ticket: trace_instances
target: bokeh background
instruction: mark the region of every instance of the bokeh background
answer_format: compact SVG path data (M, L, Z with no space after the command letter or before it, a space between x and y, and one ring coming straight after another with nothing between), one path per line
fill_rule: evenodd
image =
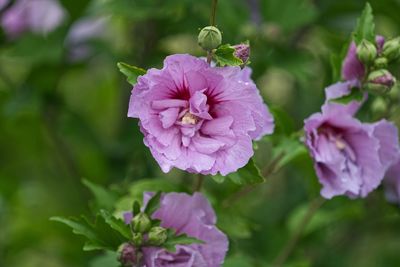
M160 67L165 56L175 53L187 53L204 56L196 42L198 29L208 24L211 1L175 0L61 0L68 17L55 30L45 34L37 34L27 31L17 37L9 38L2 29L0 44L0 266L9 267L113 267L111 258L100 253L82 251L83 239L72 234L67 227L48 220L50 216L89 214L95 207L91 193L82 183L82 178L107 187L118 197L117 205L121 210L144 190L177 190L190 192L194 178L187 174L176 170L166 175L162 173L144 145L136 121L126 116L131 88L115 65L120 60L143 68ZM277 131L288 134L301 129L304 118L317 111L323 101L323 89L337 78L331 67L331 57L339 54L347 42L366 1L322 0L219 0L216 23L223 32L224 41L233 44L249 40L252 46L251 63L254 78L266 101L279 116ZM207 178L204 191L218 211L219 225L231 238L231 247L225 266L234 267L269 266L298 226L309 202L317 196L320 189L307 153L300 153L288 166L268 178L266 183L230 205L223 201L240 188L229 181L219 184ZM363 200L351 200L340 196L326 203L316 214L288 261L287 266L305 267L310 266L336 267L351 266L375 267L400 266L400 215L398 206L386 203L381 188ZM387 36L398 36L400 31L400 0L370 0L376 18L377 32ZM274 153L274 137L265 139L258 144L257 161L261 167L268 165ZM71 35L72 30L84 22L89 26Z

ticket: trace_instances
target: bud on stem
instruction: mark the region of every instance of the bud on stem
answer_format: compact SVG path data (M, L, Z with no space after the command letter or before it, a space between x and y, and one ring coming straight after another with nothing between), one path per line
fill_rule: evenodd
M368 65L374 61L377 55L377 50L374 44L365 39L361 41L361 42L357 47L357 56L359 60L363 63Z
M395 77L393 77L391 73L388 71L384 69L380 69L372 72L368 75L368 78L367 83L365 86L368 91L374 94L379 94L377 95L388 93L394 85L396 81Z
M151 221L147 214L143 213L138 213L133 219L131 224L133 232L138 233L144 233L148 231L151 227Z
M158 246L162 246L160 245L164 244L168 237L166 228L161 227L158 226L151 228L148 234L148 243L151 245Z
M398 37L388 41L384 44L382 53L388 60L389 61L393 61L399 58L400 56L400 37Z
M212 51L212 50L217 48L222 42L222 35L219 29L213 26L208 26L203 28L200 32L198 36L198 43L200 47L207 51Z

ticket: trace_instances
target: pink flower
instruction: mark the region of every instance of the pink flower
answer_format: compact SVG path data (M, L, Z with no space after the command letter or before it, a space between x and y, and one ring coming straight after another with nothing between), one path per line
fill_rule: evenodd
M128 113L129 117L139 118L141 130L145 136L144 141L164 172L169 172L173 166L191 172L214 175L219 172L223 175L233 172L246 165L253 154L252 141L272 132L274 127L273 119L262 99L254 83L250 78L251 71L247 68L242 70L238 67L230 67L220 68L210 67L204 60L188 55L173 55L166 58L162 70L151 69L144 75L138 78L138 82L133 88Z
M19 36L22 33L26 31L30 31L35 33L44 34L53 30L63 22L66 16L66 12L57 0L17 0L5 13L1 19L1 24L5 31L9 36L14 38Z
M161 221L161 227L175 229L178 235L183 233L203 241L205 244L177 245L175 253L166 251L165 249L158 247L142 247L143 259L143 267L150 267L175 266L187 267L196 266L219 267L223 264L228 247L228 237L216 227L216 215L206 198L201 193L196 193L192 196L184 193L169 193L163 195L160 201L160 208L154 213L152 217ZM132 213L129 212L124 214L124 220L127 225L132 221ZM144 203L146 204L152 195L152 193L144 193Z
M386 172L396 159L399 152L398 134L397 129L393 124L383 120L372 124L362 123L353 117L351 110L342 108L337 106L325 106L322 113L318 113L313 115L305 121L306 140L306 144L314 161L314 164L319 180L323 187L321 191L321 195L326 198L331 198L338 195L346 195L353 198L358 197L365 197L374 189L379 186Z
M393 164L386 174L383 183L385 190L385 194L387 201L388 201L392 203L400 204L400 157L399 159L394 165ZM400 152L399 155L400 156Z

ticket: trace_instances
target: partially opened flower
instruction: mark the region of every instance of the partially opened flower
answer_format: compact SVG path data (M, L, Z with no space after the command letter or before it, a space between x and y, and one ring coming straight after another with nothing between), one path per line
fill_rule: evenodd
M6 33L11 37L14 38L26 31L30 31L34 33L43 34L50 32L60 25L66 17L66 12L57 0L17 0L3 15L1 19L1 24Z
M196 193L192 196L184 193L168 193L161 197L159 209L154 213L152 217L161 221L161 227L176 230L178 235L185 234L203 241L203 244L176 245L176 252L170 252L160 247L142 247L143 266L148 267L176 266L187 267L218 267L222 266L228 247L228 240L225 234L220 231L216 226L216 216L212 208L206 198L201 193ZM126 223L130 223L133 215L129 213L124 215ZM146 193L144 201L146 203L152 194Z
M333 106L326 106L322 113L318 113L313 115L305 121L306 143L313 159L318 178L323 187L321 191L321 195L326 198L331 198L338 195L346 195L353 198L358 197L365 197L380 184L386 171L396 159L399 151L397 128L391 123L384 120L371 124L362 123L353 117L352 114L344 109Z
M386 174L383 182L385 191L385 194L387 201L392 202L390 203L400 204L400 157L399 160L392 166L391 167Z
M233 172L245 165L253 154L252 140L261 138L263 135L272 133L274 125L272 117L262 99L255 85L251 80L249 68L242 70L238 67L226 67L222 68L210 67L204 60L188 55L173 55L166 58L162 70L150 69L147 74L138 78L138 83L133 87L128 113L129 117L139 118L141 130L145 134L144 141L164 172L168 172L173 166L191 172L206 174L215 174L219 172L223 175Z
M357 55L357 47L355 41L351 42L349 47L345 58L342 65L342 77L343 79L348 81L355 80L361 81L364 77L366 73L364 64L360 61ZM380 53L381 52L385 41L384 37L380 36L376 36L375 41L377 48L378 53Z

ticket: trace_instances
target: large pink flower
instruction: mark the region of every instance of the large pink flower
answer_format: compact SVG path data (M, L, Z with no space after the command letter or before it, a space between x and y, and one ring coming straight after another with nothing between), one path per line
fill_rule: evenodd
M144 141L164 172L168 172L173 166L191 172L216 175L219 171L223 176L245 166L253 154L252 139L260 139L263 135L272 133L274 126L272 117L262 99L255 85L251 80L249 68L242 70L238 67L228 67L222 68L210 67L204 60L188 55L173 55L166 58L162 70L150 69L147 74L138 78L138 83L133 87L128 113L129 117L139 118L141 130L145 134Z

